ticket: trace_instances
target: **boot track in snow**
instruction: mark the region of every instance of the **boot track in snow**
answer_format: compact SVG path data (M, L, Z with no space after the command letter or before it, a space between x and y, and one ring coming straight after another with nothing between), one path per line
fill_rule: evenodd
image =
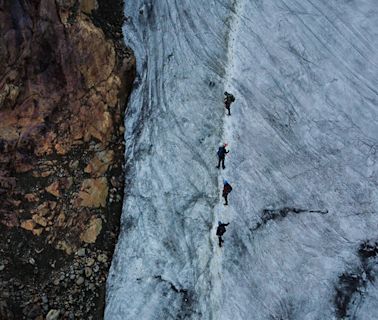
M223 205L223 198L220 196L220 200L214 209L213 228L211 236L213 248L213 257L210 264L210 277L213 286L210 297L212 313L212 319L221 319L221 307L223 298L222 279L222 261L223 251L231 247L226 239L222 247L219 247L216 232L218 221L225 223L232 222L233 217L236 213L233 209L232 199L227 207ZM232 5L229 31L227 39L227 65L224 80L224 91L230 91L235 97L235 90L232 85L232 78L234 75L234 44L236 40L240 21L239 13L242 12L243 1L235 1ZM223 120L223 128L222 143L228 142L231 148L236 146L233 134L233 125L236 113L232 112L230 117L225 113ZM219 189L222 190L223 186L223 179L230 179L232 185L232 172L229 170L230 166L230 158L226 162L226 169L219 168L219 173L218 181ZM232 157L232 152L225 156ZM227 228L232 229L232 223ZM222 108L226 111L222 102ZM238 99L236 94L236 101ZM227 239L227 231L226 236Z

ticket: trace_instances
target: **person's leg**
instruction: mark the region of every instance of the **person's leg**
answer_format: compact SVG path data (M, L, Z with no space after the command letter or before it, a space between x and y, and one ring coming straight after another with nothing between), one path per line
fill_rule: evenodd
M219 247L222 247L222 243L223 241L221 237L222 236L218 236L219 243Z
M224 205L228 205L228 198L227 200L228 194L224 194L224 196L223 196L225 200L225 201Z
M219 170L221 162L221 158L219 156L218 158L218 163L217 167Z
M222 168L225 169L225 163L224 165L225 158L223 157L221 161L222 163Z

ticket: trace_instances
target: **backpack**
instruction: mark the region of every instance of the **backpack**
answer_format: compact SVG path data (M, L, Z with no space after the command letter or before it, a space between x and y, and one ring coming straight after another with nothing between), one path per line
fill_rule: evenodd
M217 155L220 157L224 156L225 152L224 147L219 147L218 152L217 150Z
M227 183L224 187L224 189L223 193L226 194L230 193L232 190L232 189L231 185Z
M217 236L222 236L226 231L225 227L223 225L219 227L218 226L216 233Z

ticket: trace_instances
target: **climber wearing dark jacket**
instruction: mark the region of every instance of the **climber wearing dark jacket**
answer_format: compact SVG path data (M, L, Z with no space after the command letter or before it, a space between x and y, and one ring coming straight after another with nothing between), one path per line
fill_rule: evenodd
M226 150L227 144L225 144L220 146L217 153L218 157L218 163L217 168L219 169L221 164L222 164L222 168L225 169L224 161L225 159L225 155L230 152Z
M222 239L223 234L226 232L226 228L225 227L229 225L229 223L225 224L222 224L221 221L218 221L218 226L216 232L217 237L218 235L219 245L221 247L222 247L222 243L225 241Z
M227 92L224 92L225 97L224 98L224 104L225 108L229 111L228 112L229 117L231 114L230 110L231 104L232 103L235 101L235 97L231 94Z
M225 181L224 179L224 184L222 196L225 200L225 201L224 205L228 205L228 194L232 191L232 187L231 186L226 179Z

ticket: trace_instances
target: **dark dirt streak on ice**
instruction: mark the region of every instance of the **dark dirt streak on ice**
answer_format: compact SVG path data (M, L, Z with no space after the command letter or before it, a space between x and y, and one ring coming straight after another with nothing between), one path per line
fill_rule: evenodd
M339 281L335 288L336 293L335 294L334 301L336 309L336 315L338 319L350 318L354 319L356 313L363 302L366 288L368 283L375 283L377 275L369 264L375 264L378 262L374 261L378 254L378 242L366 240L359 246L358 254L360 261L359 265L355 266L352 271L346 271L339 276ZM358 305L354 305L356 301ZM354 309L353 315L351 314Z

